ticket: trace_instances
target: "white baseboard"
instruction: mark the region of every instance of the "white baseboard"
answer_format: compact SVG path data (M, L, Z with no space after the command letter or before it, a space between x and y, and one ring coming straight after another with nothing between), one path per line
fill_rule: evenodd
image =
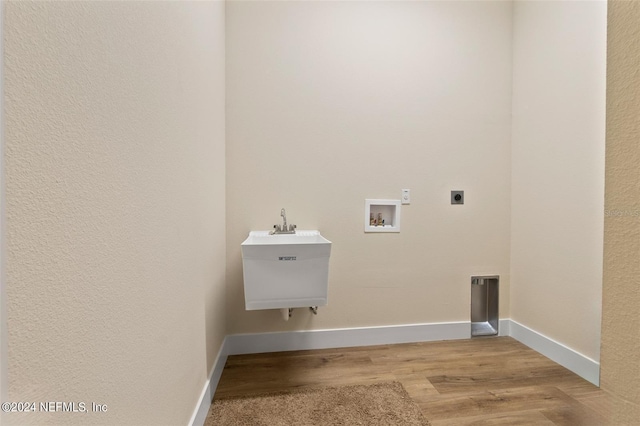
M500 319L499 322L499 328L498 333L499 331L499 336L510 336L510 326L511 320L509 319Z
M205 420L228 355L233 355L284 351L366 346L446 340L467 339L471 337L471 322L446 323L419 324L339 329L297 331L228 335L224 340L209 378L204 388L198 405L189 423L192 426L202 426ZM599 387L599 363L565 346L510 319L502 319L499 323L499 336L510 336L582 377Z
M226 340L228 355L284 351L366 346L442 340L466 339L470 337L470 322L456 322L453 323L417 324L407 325L318 330L229 335Z
M200 426L204 425L214 395L227 359L227 354L225 350L227 338L225 337L217 356L208 379L204 386L197 406L188 424L191 426Z
M515 339L573 372L599 387L600 363L593 360L552 339L545 336L513 320L510 320L509 335Z

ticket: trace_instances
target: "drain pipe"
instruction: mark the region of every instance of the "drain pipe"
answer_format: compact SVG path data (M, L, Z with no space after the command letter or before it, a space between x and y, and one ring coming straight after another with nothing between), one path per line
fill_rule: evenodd
M289 319L292 315L293 308L282 308L280 309L282 316L282 318L286 321L290 320Z

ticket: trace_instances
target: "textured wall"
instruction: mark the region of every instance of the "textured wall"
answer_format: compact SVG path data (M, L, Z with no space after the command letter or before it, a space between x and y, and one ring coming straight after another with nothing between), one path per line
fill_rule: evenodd
M213 107L204 111L207 126L203 135L210 144L214 144L214 155L205 157L205 168L199 171L203 176L201 192L196 194L206 200L206 209L201 212L201 221L199 225L208 230L201 238L210 239L207 244L212 244L207 254L206 266L209 283L205 287L205 304L207 339L207 372L210 373L220 349L222 341L227 334L226 325L226 209L225 204L226 182L225 171L226 165L225 98L226 83L225 74L225 2L214 0L202 19L203 26L199 27L189 24L192 28L198 28L193 39L210 47L212 57L201 57L201 61L209 66L202 75L212 86L212 90L204 94L207 105Z
M227 5L227 199L227 253L229 333L459 321L470 320L470 276L474 274L501 274L501 315L509 316L509 206L511 81L511 4L507 2L232 2ZM287 208L289 221L304 229L318 229L334 243L330 265L329 302L315 317L299 309L288 323L283 322L278 311L244 311L240 245L250 230L269 229L280 220L280 208ZM400 198L402 188L412 189L412 204L402 207L402 229L400 234L364 234L363 225L365 198ZM465 206L451 206L449 190L465 189Z
M608 32L606 178L603 305L601 374L601 387L613 395L614 415L612 425L637 425L640 418L640 364L637 359L640 349L640 231L640 149L638 143L640 136L640 76L638 72L640 65L640 2L612 1L609 5Z
M7 424L186 424L192 414L223 335L224 215L224 65L222 28L224 4L210 2L6 2L5 15L6 168L8 265L9 399L19 401L97 402L109 406L106 414L43 413L4 417Z
M523 1L514 3L514 67L513 88L511 267L512 292L511 311L513 319L595 360L599 361L601 311L604 184L605 95L606 85L606 2Z
M4 151L4 113L0 113L0 401L8 401L8 367L7 342L6 315L6 276L5 272L6 268L6 248L5 192ZM4 39L0 38L0 111L4 111ZM4 34L4 7L0 6L0 33ZM3 416L0 412L0 422Z

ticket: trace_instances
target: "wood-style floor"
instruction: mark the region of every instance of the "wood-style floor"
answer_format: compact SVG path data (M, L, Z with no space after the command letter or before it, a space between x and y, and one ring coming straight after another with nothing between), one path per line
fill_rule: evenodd
M488 337L463 340L319 350L229 356L214 398L267 393L271 392L352 384L368 384L387 381L400 381L433 426L462 425L607 425L608 413L607 397L604 391L510 337Z

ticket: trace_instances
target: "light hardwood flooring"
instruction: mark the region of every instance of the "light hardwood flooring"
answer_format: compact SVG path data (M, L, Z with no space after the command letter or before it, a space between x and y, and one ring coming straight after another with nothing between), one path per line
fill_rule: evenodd
M229 356L214 397L218 398L311 388L353 384L368 384L387 381L400 381L433 426L459 425L607 425L609 416L607 398L605 392L566 369L510 337L485 337L473 339L378 346Z

